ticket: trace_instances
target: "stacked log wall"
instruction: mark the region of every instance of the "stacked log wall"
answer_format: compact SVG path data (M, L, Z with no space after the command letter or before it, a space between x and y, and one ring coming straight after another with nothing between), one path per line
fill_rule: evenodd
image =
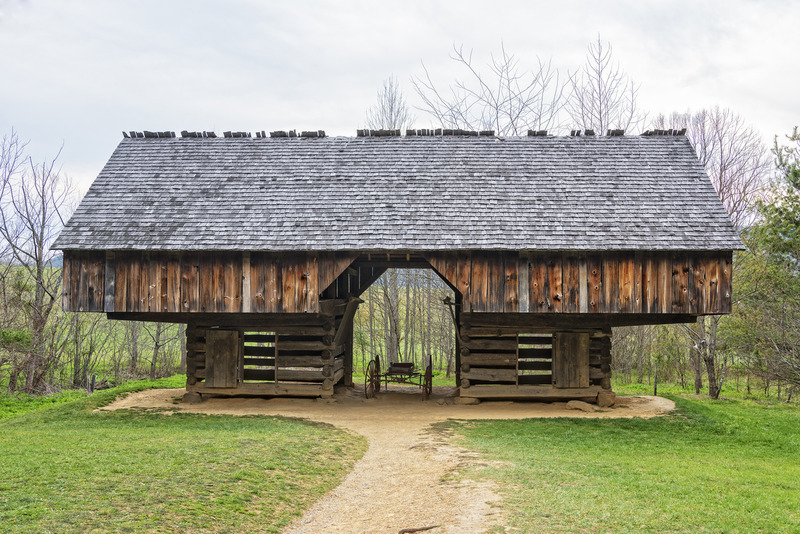
M512 320L504 322L486 320L488 316L464 314L460 326L460 395L465 397L502 398L579 398L594 399L600 391L611 391L611 330L607 328L579 329L568 330L529 326ZM554 340L556 335L565 334L584 334L588 336L588 385L584 387L568 384L559 386L554 378L555 359Z
M332 396L334 385L343 381L348 363L348 357L352 358L352 347L347 347L348 331L353 326L348 321L348 303L340 301L325 306L331 315L322 315L322 321L304 322L302 314L289 324L285 321L238 328L204 324L190 323L187 328L187 390L200 393L318 396ZM238 362L237 382L234 387L215 387L207 381L207 333L218 329L238 332L241 340L241 350Z

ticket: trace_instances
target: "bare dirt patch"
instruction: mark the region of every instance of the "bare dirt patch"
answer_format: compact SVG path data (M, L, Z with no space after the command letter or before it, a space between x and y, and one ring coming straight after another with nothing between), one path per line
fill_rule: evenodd
M100 410L133 409L170 410L193 413L240 415L280 415L328 423L360 434L368 440L368 451L342 483L285 530L285 534L338 533L396 533L403 529L439 525L427 532L438 534L475 534L503 523L498 496L491 484L448 477L461 465L474 465L481 460L471 452L454 446L443 436L432 431L431 424L449 419L515 419L549 417L600 418L652 417L662 415L674 409L674 403L664 398L639 396L619 397L617 406L593 412L569 411L564 402L548 403L500 401L469 405L453 405L454 388L437 387L431 400L422 402L418 387L393 386L375 399L365 400L359 390L341 389L332 400L273 398L235 398L213 397L193 405L177 402L185 391L180 389L155 389L132 394Z

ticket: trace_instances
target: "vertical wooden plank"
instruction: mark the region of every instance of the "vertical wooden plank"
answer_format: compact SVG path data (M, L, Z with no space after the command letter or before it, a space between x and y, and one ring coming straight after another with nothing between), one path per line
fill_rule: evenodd
M105 259L104 284L104 306L103 311L107 313L111 313L115 311L115 305L116 293L115 289L116 281L116 257L114 251L107 251Z
M587 260L584 256L579 259L578 276L579 306L579 313L588 313L589 309L589 302L588 298L589 294L589 288L588 267Z
M603 262L601 256L593 255L587 258L587 262L588 286L587 290L588 296L588 313L600 313L605 307L603 281Z
M722 252L719 262L719 271L718 275L719 281L719 313L731 313L732 309L732 278L731 274L732 256L732 252Z
M656 260L652 253L648 253L642 257L642 273L641 277L642 293L641 299L642 303L642 312L649 314L657 313L658 291L657 293L658 283L658 270Z
M211 311L221 312L225 312L225 267L226 263L224 254L219 252L215 252L212 257L212 275L213 291L212 295L213 305Z
M71 284L71 273L72 251L64 251L62 262L62 311L72 311L71 302L72 289Z
M576 313L579 311L580 301L579 302L580 290L579 259L575 256L568 255L563 257L563 292L564 296L563 303L563 311L569 313Z
M472 307L471 302L471 256L469 252L459 252L456 254L457 270L457 289L462 298L462 311L467 312L471 311Z
M681 253L673 255L672 270L672 313L684 313L688 312L688 275L689 269L686 254Z
M149 254L146 266L148 282L147 287L147 297L143 304L146 306L146 311L154 312L159 312L160 297L161 289L160 285L161 279L161 275L159 266L160 262L160 254L153 252Z
M311 254L307 257L306 264L306 285L304 289L303 302L302 310L307 313L319 313L319 299L318 272L319 264L317 254Z
M455 254L447 254L444 260L445 264L444 272L440 274L442 274L449 283L456 287L457 287L458 283L458 263L457 258Z
M159 310L162 312L168 312L168 283L167 264L169 255L166 253L161 253L159 262L160 276L160 281Z
M547 265L544 257L537 255L530 258L529 274L530 300L530 311L539 313L549 311L549 286L547 272Z
M499 313L503 311L505 306L505 295L504 291L505 281L504 253L488 253L486 256L486 267L487 289L486 308L488 312Z
M246 251L242 253L241 263L242 267L242 278L241 285L242 289L241 310L244 313L250 313L252 308L251 283L251 253Z
M127 257L128 266L127 289L126 296L127 300L126 307L126 311L135 312L139 312L140 310L139 298L140 288L140 263L139 258L135 253L130 253Z
M139 306L138 311L143 312L149 311L150 284L149 277L150 254L146 252L138 254L137 262L139 265L139 291L138 298Z
M284 313L294 313L298 311L298 259L296 255L287 255L282 263L281 275L282 277L282 305L280 311Z
M205 330L206 348L206 376L205 383L206 387L225 388L232 388L237 387L237 378L239 366L239 332L235 330Z
M200 256L195 253L187 253L182 256L180 264L181 281L180 282L180 299L182 312L195 312L202 311L201 308L200 286L199 282L200 276Z
M560 388L578 388L589 387L589 347L590 341L588 332L575 333L571 332L556 332L553 336L553 356L552 369L554 386Z
M488 311L488 260L485 252L473 252L471 260L472 271L470 276L471 280L470 288L471 302L471 308L473 312L484 312Z
M510 252L505 254L504 263L505 270L503 280L503 288L504 298L503 311L509 313L514 313L519 312L520 308L519 295L519 276L518 272L519 264L519 254L516 252Z
M127 254L123 253L117 253L115 264L115 281L114 304L114 310L117 312L123 312L130 311L127 306L128 302L127 293L128 284L127 279L128 269Z
M524 313L531 311L530 304L530 283L529 260L527 255L520 254L518 258L518 279L519 287L518 291L519 305L519 312Z
M549 307L548 311L561 313L563 310L563 302L564 298L563 291L563 263L560 255L551 255L546 259L547 271L547 278L549 291L548 296L548 303Z
M718 313L720 310L720 296L719 275L720 267L718 255L712 254L707 257L706 262L706 281L705 288L706 294L704 298L705 309L705 313Z
M632 254L626 253L618 255L619 261L619 312L624 313L633 313L635 309L635 279L634 258Z
M88 267L89 259L86 253L82 252L78 257L77 268L73 268L73 272L76 272L78 277L77 290L78 299L77 312L88 311L89 307L89 278Z
M664 253L657 257L658 278L657 287L658 300L657 307L657 311L664 314L671 313L672 303L672 255Z
M707 293L706 286L707 282L706 277L706 269L708 254L701 253L697 253L692 255L690 263L692 284L690 290L690 313L703 313L705 306L705 296Z
M105 267L105 252L92 252L91 259L88 271L89 275L89 295L88 310L94 312L99 312L103 311L104 305L103 297L104 285L104 280L103 275Z
M265 284L265 265L266 261L263 253L250 253L250 279L251 287L250 291L251 297L251 311L255 313L262 313L266 312Z
M633 311L635 313L641 313L643 309L643 281L642 277L643 265L643 253L639 252L633 254L633 278L634 288Z
M223 288L223 298L222 303L224 312L228 313L241 312L241 288L242 284L241 269L241 255L234 253L227 253L222 255L223 275L222 273Z
M215 312L214 298L213 256L208 252L199 253L198 264L198 286L199 290L198 311L203 312Z
M603 313L618 313L620 310L620 271L619 254L609 253L603 256L603 307L600 311Z
M181 312L181 294L180 290L181 280L181 258L178 254L172 253L168 255L166 262L166 311L172 313Z
M271 254L264 259L264 279L265 288L264 292L265 306L266 313L273 313L282 311L282 277L281 279L282 268L281 263L275 255Z

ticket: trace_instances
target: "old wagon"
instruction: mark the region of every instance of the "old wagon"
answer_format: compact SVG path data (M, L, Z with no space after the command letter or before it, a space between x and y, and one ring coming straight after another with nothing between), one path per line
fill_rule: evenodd
M381 372L380 358L376 356L367 366L365 373L365 398L373 398L381 389L381 380L387 390L389 383L418 385L422 390L423 400L427 400L432 392L432 362L430 358L424 372L420 372L413 362L391 362L386 372Z

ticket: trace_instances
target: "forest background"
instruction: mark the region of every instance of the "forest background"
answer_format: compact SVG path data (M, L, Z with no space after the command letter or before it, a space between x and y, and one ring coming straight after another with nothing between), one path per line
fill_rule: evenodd
M439 127L494 131L500 136L526 135L528 130L544 130L556 135L591 129L600 135L617 128L634 135L649 129L684 130L741 236L745 249L733 255L733 315L705 317L693 324L616 328L613 337L613 384L643 384L655 391L659 384L718 397L727 391L792 400L800 385L800 154L798 131L776 134L773 146L766 147L760 134L733 109L715 107L653 115L639 107L639 87L614 60L612 45L598 38L588 46L584 64L569 72L559 72L546 60L524 61L501 46L488 64L475 64L470 52L456 46L450 54L463 76L445 85L436 84L423 64L423 75L411 79L411 87L422 104L416 111ZM60 253L49 248L78 202L75 190L60 169L57 156L36 162L27 154L27 142L13 130L3 136L0 149L0 388L10 394L46 394L64 389L105 387L144 377L154 378L185 372L185 333L182 325L107 320L103 314L62 312ZM430 359L442 382L454 379L455 334L447 297L453 295L432 270L389 270L365 294L355 322L354 351L356 372L377 355L385 361L412 361L421 366ZM375 129L404 129L417 123L398 80L390 75L378 91L377 100L365 113L366 126Z

